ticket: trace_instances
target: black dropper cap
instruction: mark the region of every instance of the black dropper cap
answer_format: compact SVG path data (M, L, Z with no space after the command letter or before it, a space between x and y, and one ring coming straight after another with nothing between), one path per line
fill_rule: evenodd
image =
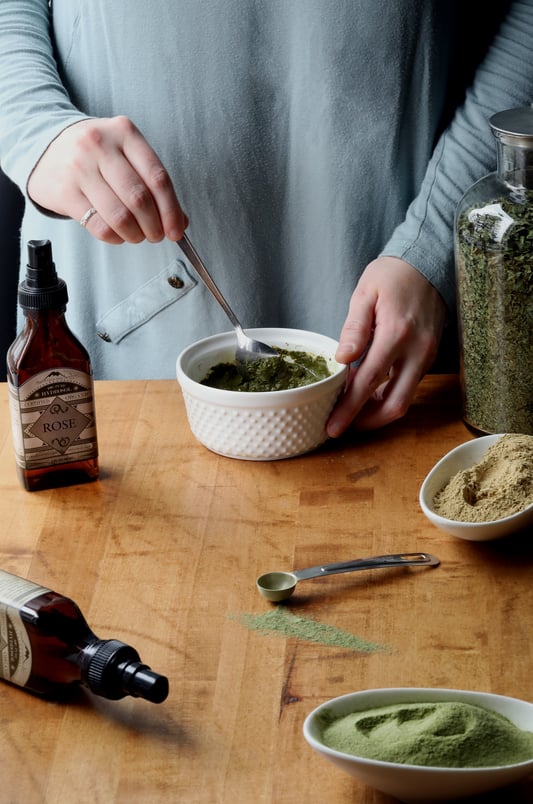
M85 673L87 685L94 693L109 699L116 700L127 696L140 697L155 703L162 703L168 695L169 687L168 680L165 676L155 673L145 664L141 663L139 654L134 648L118 640L100 640L88 650L90 654Z
M36 310L57 309L65 309L68 299L66 283L57 276L55 265L52 258L52 248L50 240L31 240L28 244L28 261L25 280L18 287L18 298L20 306L24 309Z

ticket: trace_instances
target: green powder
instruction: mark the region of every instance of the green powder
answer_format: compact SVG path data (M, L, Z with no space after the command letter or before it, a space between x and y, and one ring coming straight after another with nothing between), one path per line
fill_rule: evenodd
M371 759L397 763L450 768L499 766L517 763L533 759L533 733L521 730L504 716L479 706L456 701L396 704L353 713L337 719L327 709L322 716L322 741L326 746L341 752Z
M235 363L220 363L212 367L201 383L219 389L243 392L264 392L284 390L308 385L331 376L331 372L324 357L304 352L292 350L276 349L279 355L248 362L244 372L242 366Z
M286 637L362 652L370 652L386 650L385 646L366 641L355 635L332 626L289 613L283 606L278 606L272 610L262 614L242 614L236 617L241 624L255 631L275 634Z

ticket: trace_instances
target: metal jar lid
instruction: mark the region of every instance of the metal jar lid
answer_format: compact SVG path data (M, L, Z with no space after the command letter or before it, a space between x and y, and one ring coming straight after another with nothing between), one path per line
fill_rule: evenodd
M526 106L507 110L495 114L490 118L489 123L496 138L505 143L516 147L533 148L533 106Z

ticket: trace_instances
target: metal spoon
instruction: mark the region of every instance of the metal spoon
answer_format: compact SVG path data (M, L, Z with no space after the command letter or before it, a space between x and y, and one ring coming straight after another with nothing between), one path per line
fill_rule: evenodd
M238 345L236 351L236 361L244 363L255 360L280 355L275 349L265 343L251 338L245 334L240 323L222 294L218 288L186 234L177 243L206 286L210 291L223 309L233 326L236 332Z
M403 553L351 560L344 562L315 566L310 568L289 572L277 571L269 572L260 576L256 581L257 588L261 595L272 602L278 602L289 598L294 591L298 581L307 579L360 570L404 566L438 566L441 562L436 556L426 553Z

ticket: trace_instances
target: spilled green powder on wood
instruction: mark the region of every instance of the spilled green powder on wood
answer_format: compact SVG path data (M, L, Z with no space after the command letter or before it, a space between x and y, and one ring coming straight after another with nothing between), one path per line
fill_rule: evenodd
M290 613L283 607L279 606L265 613L259 614L253 614L245 613L232 617L251 630L268 634L272 634L295 639L362 652L372 652L386 650L386 646L368 641L341 629Z

